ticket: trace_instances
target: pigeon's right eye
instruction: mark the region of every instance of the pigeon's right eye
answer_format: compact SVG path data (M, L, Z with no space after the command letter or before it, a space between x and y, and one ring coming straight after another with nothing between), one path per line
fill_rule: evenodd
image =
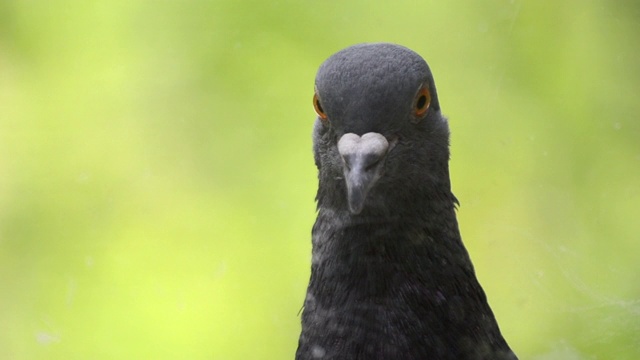
M313 102L315 110L318 115L323 121L327 120L327 116L323 109L321 105L320 100L317 94L318 93L316 93L313 98Z

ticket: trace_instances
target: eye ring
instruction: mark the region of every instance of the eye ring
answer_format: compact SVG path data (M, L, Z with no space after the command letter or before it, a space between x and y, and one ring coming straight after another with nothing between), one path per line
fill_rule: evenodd
M321 120L325 121L329 118L328 117L323 108L320 101L319 97L317 93L314 93L313 99L313 103L315 111Z
M416 96L414 101L413 110L415 116L419 118L426 114L430 106L431 101L431 97L430 92L427 85L421 87Z

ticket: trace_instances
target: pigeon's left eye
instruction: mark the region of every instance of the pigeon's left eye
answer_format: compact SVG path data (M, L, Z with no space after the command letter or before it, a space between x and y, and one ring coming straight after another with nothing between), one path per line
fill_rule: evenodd
M419 117L423 116L428 110L430 105L431 99L430 93L428 88L429 87L425 86L421 88L416 96L414 104L414 114Z
M326 120L327 120L327 116L320 102L320 100L317 94L318 93L316 93L313 98L313 102L315 110L318 115L323 121Z

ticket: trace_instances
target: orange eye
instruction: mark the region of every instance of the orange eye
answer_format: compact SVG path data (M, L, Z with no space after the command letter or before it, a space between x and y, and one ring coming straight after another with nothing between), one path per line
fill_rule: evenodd
M321 105L320 100L317 94L318 93L315 93L313 99L313 103L315 110L319 117L323 120L327 120L327 116L323 109Z
M431 99L430 93L428 88L429 87L425 86L421 88L416 96L416 99L414 105L414 114L419 117L423 116L428 110L430 105Z

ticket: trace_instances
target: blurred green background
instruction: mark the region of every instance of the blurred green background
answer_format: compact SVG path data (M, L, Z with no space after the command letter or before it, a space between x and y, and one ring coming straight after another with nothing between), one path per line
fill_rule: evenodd
M640 359L640 61L640 3L631 1L542 1L528 0L392 2L339 1L4 1L0 3L0 359L292 359L297 345L301 309L310 268L310 231L315 215L316 172L311 152L313 82L317 66L332 53L353 43L379 41L402 43L426 57L434 72L444 113L449 116L452 133L452 183L462 205L458 211L462 234L507 340L522 359Z

